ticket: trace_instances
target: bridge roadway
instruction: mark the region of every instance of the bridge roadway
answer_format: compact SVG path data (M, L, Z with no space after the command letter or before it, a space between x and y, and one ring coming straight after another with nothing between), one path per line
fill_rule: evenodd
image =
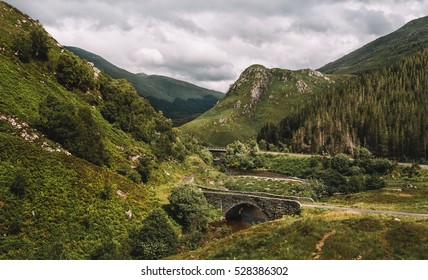
M252 193L238 192L214 189L201 186L198 186L203 193L208 203L222 210L227 220L232 215L239 214L243 207L255 207L262 211L266 216L268 220L271 220L280 218L284 215L299 214L301 205L299 201L291 199L289 198L298 198L296 197L286 197L263 193Z
M220 147L207 147L206 149L211 152L224 153L228 152L227 151L226 148Z

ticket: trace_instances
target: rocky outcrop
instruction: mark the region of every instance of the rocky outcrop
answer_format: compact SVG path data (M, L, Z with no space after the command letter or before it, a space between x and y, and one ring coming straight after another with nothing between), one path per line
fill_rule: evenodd
M251 114L252 109L254 108L268 90L272 80L272 75L270 72L270 70L260 65L253 65L248 68L243 72L239 78L230 88L227 94L229 96L238 93L242 87L248 88L250 89L245 91L242 100L238 100L235 104L234 108L241 109L242 107L241 115L247 115Z
M58 152L63 153L67 155L71 155L71 153L64 149L58 144L54 144L50 141L44 137L44 135L39 132L35 129L30 127L27 123L20 120L16 118L10 116L4 115L0 113L0 121L4 121L9 123L15 131L13 134L19 136L25 140L25 141L35 143L40 145L41 147L49 152Z
M296 83L296 87L298 92L301 93L311 93L311 91L308 85L302 80L298 80Z

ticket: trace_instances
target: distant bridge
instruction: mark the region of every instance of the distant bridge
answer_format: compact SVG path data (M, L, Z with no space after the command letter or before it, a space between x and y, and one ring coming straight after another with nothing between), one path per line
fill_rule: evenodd
M220 209L228 220L238 217L245 209L257 209L264 213L267 220L272 220L280 218L284 215L299 214L301 205L297 200L288 199L287 197L280 196L264 193L255 193L237 192L207 188L202 186L198 186L203 193L208 203L211 204Z
M227 152L226 148L222 147L207 147L206 149L211 152L214 153L214 152L217 153L225 153Z

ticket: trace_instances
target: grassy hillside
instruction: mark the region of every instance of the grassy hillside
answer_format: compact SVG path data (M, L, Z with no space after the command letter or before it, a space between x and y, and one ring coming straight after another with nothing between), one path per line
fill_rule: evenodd
M186 148L172 128L171 121L155 111L146 100L139 96L131 85L125 80L115 80L93 69L90 65L62 47L45 31L40 23L30 18L4 2L0 2L0 222L0 259L130 259L129 232L138 227L145 216L159 204L154 191L157 186L168 186L180 180L186 167L183 163L187 154Z
M257 225L214 242L195 251L174 257L178 259L274 259L282 260L287 259L312 260L314 259L335 260L343 259L347 260L400 259L415 259L422 260L428 258L428 241L425 233L428 229L428 223L427 219L401 218L395 221L393 216L367 215L352 213L317 210L304 210L302 216L291 217L287 216L282 219Z
M304 70L294 71L278 69L268 69L259 65L254 65L245 70L226 95L216 106L193 121L180 127L181 130L213 145L223 146L236 140L244 140L254 139L262 126L268 123L276 123L292 112L296 108L308 101L314 94L321 93L327 89L334 86L337 77L327 76L312 70Z
M211 108L224 94L220 92L203 88L186 82L159 75L147 75L143 73L135 74L120 68L114 65L97 55L76 47L65 47L69 50L73 52L80 57L89 61L95 64L95 66L114 78L120 78L127 79L135 88L140 95L146 98L155 109L163 112L165 116L181 122L194 118Z
M127 247L128 231L139 225L141 220L154 205L153 195L148 189L106 169L98 167L76 157L59 152L52 152L6 132L13 129L4 122L0 122L0 237L0 259L96 259L100 258L115 259L130 259ZM126 212L132 213L132 217L127 216Z
M362 72L367 70L380 68L391 64L402 58L406 57L428 47L428 17L424 17L412 21L396 31L378 39L343 57L320 68L319 71L326 73L355 73Z

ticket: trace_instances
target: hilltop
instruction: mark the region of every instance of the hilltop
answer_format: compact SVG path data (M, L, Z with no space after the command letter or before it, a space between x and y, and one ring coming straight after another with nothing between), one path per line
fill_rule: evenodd
M363 72L369 70L378 69L392 64L421 50L428 47L428 17L424 17L412 21L408 23L401 28L387 35L377 39L333 62L327 64L318 70L324 73L343 73L350 74Z
M194 136L207 143L223 146L236 140L242 140L255 139L256 135L265 124L270 122L274 123L279 121L306 102L314 95L334 86L338 77L328 75L309 69L295 71L280 69L268 69L261 65L253 65L246 69L239 78L230 88L226 95L216 106L193 121L180 127L181 130Z
M213 107L219 99L223 97L224 93L203 88L190 83L164 76L156 75L149 75L142 73L135 74L116 66L99 56L82 49L68 46L66 48L82 58L94 63L95 66L112 77L118 79L126 79L134 86L138 94L146 98L155 109L162 112L167 117L173 119L175 123L183 123L191 120Z

